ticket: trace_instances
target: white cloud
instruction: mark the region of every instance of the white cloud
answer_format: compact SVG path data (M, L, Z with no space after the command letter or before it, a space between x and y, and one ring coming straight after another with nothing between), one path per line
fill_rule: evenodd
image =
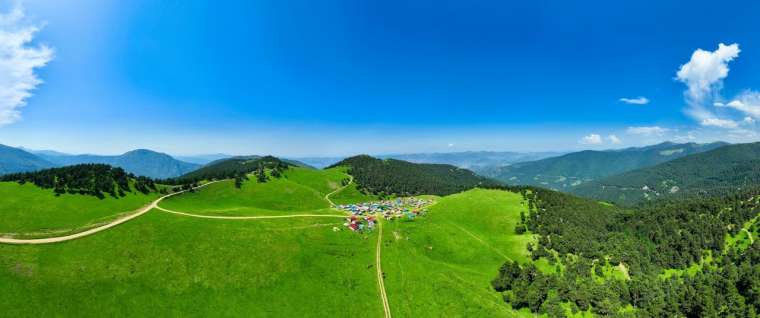
M27 99L32 96L32 91L42 82L35 73L35 69L45 66L53 57L53 50L46 45L29 46L39 28L36 26L24 24L24 11L17 6L8 13L0 14L0 125L10 124L20 119L20 108L26 105Z
M754 118L760 118L760 92L753 91L747 90L738 95L735 99L728 103L726 103L724 107L727 107L735 109L745 114Z
M677 73L677 79L683 82L687 85L688 89L686 93L687 97L693 101L700 102L709 97L715 89L720 89L722 84L722 80L727 77L729 70L728 63L737 57L740 53L739 44L726 45L720 42L718 49L712 52L699 49L693 52L690 61L682 65Z
M637 98L620 98L619 101L622 102L629 104L640 105L644 105L649 103L651 101L645 97L639 97Z
M657 126L640 126L638 127L628 127L626 131L628 134L648 136L660 136L670 131L670 129Z
M599 145L603 144L603 142L602 137L598 134L590 134L586 136L585 136L579 141L581 144L594 145Z
M711 118L705 118L699 123L703 126L707 126L723 128L734 128L738 127L738 123L734 121L729 119Z
M753 124L757 121L753 118L748 116L743 119L743 123L748 124Z
M613 144L622 144L622 140L615 135L609 135L607 138L607 140Z

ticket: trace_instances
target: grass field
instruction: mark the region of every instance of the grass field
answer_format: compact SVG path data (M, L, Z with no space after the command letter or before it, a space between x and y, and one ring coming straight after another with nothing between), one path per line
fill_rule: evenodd
M133 211L149 203L157 198L159 194L153 193L148 195L129 193L125 197L117 199L110 197L101 200L93 196L65 194L57 198L51 190L43 189L30 184L20 185L14 182L0 182L0 235L22 237L36 236L43 237L49 235L75 231L80 228L110 220L121 214Z
M343 222L339 219L304 219L244 221L208 220L176 216L154 210L142 217L100 234L67 243L41 246L18 246L0 245L0 284L6 297L0 297L0 308L4 316L30 317L53 316L182 316L206 317L211 316L266 316L287 317L324 316L381 316L382 308L377 295L374 264L374 236L363 237L347 231L333 232L331 227Z
M154 210L139 218L94 236L58 244L38 246L0 245L0 283L9 297L0 297L0 311L9 316L201 316L360 316L377 317L383 314L374 266L377 232L364 235L344 230L341 218L301 218L270 220L210 220L181 216ZM527 211L521 195L502 191L477 189L437 199L426 216L412 221L385 221L382 246L382 262L391 311L395 317L482 316L531 316L525 311L513 311L489 285L500 265L507 259L530 262L525 246L535 238L529 233L517 236L513 231L522 211ZM160 206L173 210L208 215L231 215L337 214L323 197L337 189L346 176L343 171L332 169L324 171L295 168L287 171L284 177L264 183L245 182L240 190L230 181L216 183L193 193L187 193L165 200ZM370 201L375 198L360 193L351 185L334 194L343 203Z
M370 202L380 200L377 196L365 194L360 192L357 188L356 184L353 183L336 193L331 196L331 200L336 204L348 204L355 203Z
M522 205L522 198L519 194L492 190L473 190L442 198L430 211L426 217L410 222L389 222L384 229L383 264L390 303L394 316L403 317L423 316L428 317L460 316L487 317L501 316L506 317L525 314L512 311L503 301L500 295L491 289L490 282L497 275L496 271L507 258L527 263L530 259L524 246L533 239L531 235L513 235L513 229L520 219L519 212L528 210Z
M341 187L341 180L348 176L337 170L318 170L294 167L287 170L281 178L272 178L264 183L258 183L252 175L240 188L236 188L232 180L223 181L205 187L194 193L188 193L178 196L169 198L161 203L161 207L172 210L207 215L238 216L277 215L306 212L315 213L332 213L329 202L324 199L325 195Z

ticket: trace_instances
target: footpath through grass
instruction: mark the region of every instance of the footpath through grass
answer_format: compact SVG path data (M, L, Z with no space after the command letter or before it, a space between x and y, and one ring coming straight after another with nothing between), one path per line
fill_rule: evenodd
M253 176L242 184L242 188L236 188L232 180L221 181L195 192L169 198L161 202L160 206L170 210L206 215L233 216L281 215L293 212L306 212L320 214L335 213L329 209L330 203L323 197L341 186L341 180L348 177L339 170L317 170L295 167L287 170L281 178L272 178L264 183L258 183Z
M0 227L0 235L9 236L38 236L75 231L80 228L109 221L122 214L136 210L148 204L160 196L156 193L146 195L139 193L128 193L125 197L116 199L108 196L103 199L88 195L66 194L56 197L52 190L40 188L32 184L20 185L14 182L0 182Z

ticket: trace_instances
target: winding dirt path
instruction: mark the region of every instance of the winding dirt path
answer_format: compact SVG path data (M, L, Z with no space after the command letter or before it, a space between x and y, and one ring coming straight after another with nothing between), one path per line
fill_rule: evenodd
M158 207L158 203L167 198L176 195L186 192L189 190L184 190L160 197L146 206L139 209L134 213L118 218L111 222L79 233L56 237L33 239L22 239L0 238L0 244L30 245L58 243L77 239L95 234L111 228L129 221L143 215L153 209ZM222 180L218 181L212 181L194 188L192 189L198 189Z
M236 220L243 220L266 219L291 218L304 217L322 217L345 218L347 215L322 214L300 214L286 215L264 216L218 216L202 215L183 212L175 211L156 206L155 208L158 210L169 213L179 215L191 217L209 219Z
M382 232L383 234L382 226L383 222L379 220L378 225L378 236L376 248L376 265L378 286L380 291L381 300L383 305L384 313L384 318L391 318L391 314L389 304L387 297L386 290L384 284L384 280L381 261Z
M331 207L335 207L336 205L330 198L332 195L346 188L350 185L351 185L353 181L353 177L351 175L347 175L349 176L349 182L344 186L340 187L332 192L329 193L325 195L324 199L328 201L330 203Z

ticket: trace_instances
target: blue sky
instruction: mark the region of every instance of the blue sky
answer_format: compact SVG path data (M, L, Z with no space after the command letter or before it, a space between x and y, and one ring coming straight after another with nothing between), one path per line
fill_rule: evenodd
M81 153L118 153L141 147L177 154L222 153L300 156L372 153L484 150L534 151L621 148L668 140L700 142L718 140L738 142L759 140L754 118L760 119L760 45L757 1L725 2L690 1L687 5L673 1L641 1L626 3L607 1L221 1L14 1L0 0L1 31L12 35L37 27L32 39L17 45L5 45L0 54L0 66L25 75L0 78L0 85L13 88L8 94L0 92L0 144ZM23 49L37 51L35 63L6 57ZM8 19L12 12L23 12L23 18Z

